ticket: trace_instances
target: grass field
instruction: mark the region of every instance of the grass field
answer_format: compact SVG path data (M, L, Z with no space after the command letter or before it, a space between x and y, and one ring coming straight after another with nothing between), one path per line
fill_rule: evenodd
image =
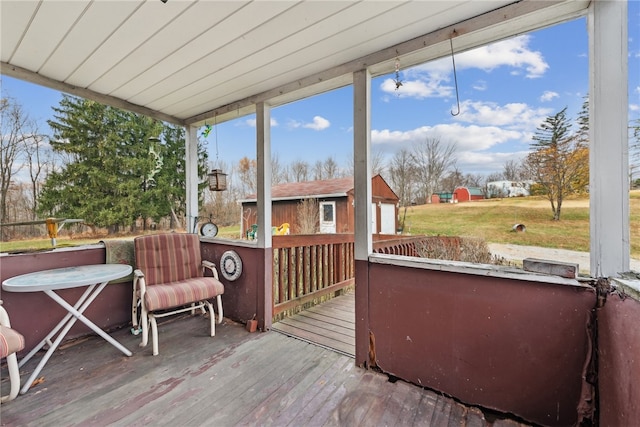
M497 199L455 204L432 204L409 207L406 212L405 225L405 232L416 234L479 237L490 243L504 243L566 249L589 252L589 202L587 198L564 200L560 221L553 221L549 202L541 198L530 197L526 198ZM640 189L630 192L631 254L632 258L640 258ZM0 252L11 252L21 250L43 250L51 248L50 240L43 235L43 239L0 242ZM97 243L105 237L86 237L70 239L61 236L58 240L58 247ZM237 238L239 234L239 226L221 227L219 236ZM526 228L526 232L518 233L513 231L514 224L523 224ZM400 218L405 214L401 207Z

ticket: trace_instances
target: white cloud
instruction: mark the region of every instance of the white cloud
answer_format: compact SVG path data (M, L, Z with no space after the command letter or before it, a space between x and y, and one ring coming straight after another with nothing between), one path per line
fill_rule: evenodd
M311 129L318 131L326 129L330 126L330 122L326 119L320 116L314 116L313 121L312 123L308 123L304 125L303 126L303 127Z
M245 120L245 124L251 127L256 127L256 119L254 118L249 119ZM274 127L278 126L278 122L273 118L271 118L270 121L271 126Z
M444 143L455 143L458 149L463 151L470 150L485 150L499 144L514 140L520 140L523 134L517 131L507 130L494 126L486 126L484 127L475 125L465 126L461 124L456 123L452 124L440 124L433 126L425 126L407 131L373 130L371 138L373 144L408 145L421 142L428 138L438 138Z
M458 123L452 124L440 124L433 127L433 132L438 135L442 135L443 139L457 142L458 150L464 151L469 150L485 150L499 144L505 143L509 141L520 140L523 133L513 130L504 129L496 126L483 126L473 125L465 126Z
M629 104L629 109L634 112L639 111L640 111L640 105L636 104Z
M466 100L461 103L461 114L454 117L456 121L471 123L483 126L487 125L492 126L501 126L507 129L516 130L520 131L534 129L553 111L547 108L533 108L524 103L509 103L502 106L492 102L487 102Z
M522 69L526 70L526 78L533 78L541 77L549 67L542 55L540 51L533 51L529 49L528 45L531 39L530 35L523 35L517 37L502 41L461 53L456 60L456 65L460 64L462 68L478 68L489 71L502 66L509 66L518 69Z
M486 81L482 80L479 80L472 86L475 90L479 91L483 91L487 90L488 86Z
M452 118L454 122L420 127L405 131L397 131L386 129L372 131L372 143L382 150L392 152L399 148L412 148L413 144L421 142L428 138L438 138L444 144L455 143L457 164L461 170L470 173L486 173L502 170L505 161L510 160L519 161L525 156L535 130L553 110L546 108L535 108L523 103L510 103L502 105L490 102L468 100L461 103L461 114Z
M400 98L404 98L408 97L420 99L438 97L438 98L452 96L454 87L442 85L449 79L440 76L432 75L425 79L404 80L399 88L397 88L394 80L390 78L383 81L380 88L387 93L393 93Z
M293 129L298 128L305 128L314 130L319 131L326 129L330 126L330 121L320 116L314 116L313 121L305 123L303 122L299 122L294 120L290 120L287 125L288 127Z
M442 124L434 126L425 126L406 131L376 130L372 131L372 142L379 149L393 151L401 147L411 150L414 144L422 142L427 138L438 138L444 144L456 143L456 162L460 169L470 173L487 173L502 170L505 161L510 160L520 161L526 155L528 151L505 152L499 151L495 153L495 148L502 144L511 142L520 143L526 141L527 133L505 129L495 126L482 126L472 125L468 126L458 123L452 124Z
M557 92L551 91L545 91L541 96L540 98L539 98L541 102L548 102L554 99L555 98L559 97L559 95Z
M477 68L489 72L500 67L510 67L512 76L524 74L527 78L537 78L543 76L549 67L541 52L532 50L528 47L531 40L531 35L522 35L454 55L457 70ZM400 73L403 85L396 91L395 82L390 78L385 80L380 88L387 93L392 93L396 92L398 96L422 98L431 97L448 97L454 92L450 84L453 67L451 57L447 56L440 59L408 69ZM473 89L482 90L483 84L477 84Z
M458 153L457 158L457 164L460 169L468 173L488 173L502 171L506 162L512 160L519 163L529 152L501 152L497 153L491 152L480 152L468 151L464 152Z

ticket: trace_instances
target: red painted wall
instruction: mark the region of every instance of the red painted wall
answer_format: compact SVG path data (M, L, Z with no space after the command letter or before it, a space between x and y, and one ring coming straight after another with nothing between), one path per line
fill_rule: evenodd
M640 419L640 302L630 297L623 298L618 292L608 295L605 305L598 310L598 360L599 398L599 421L601 426L627 426L638 425Z
M0 296L11 320L12 327L21 332L25 337L25 353L39 343L67 313L65 309L61 307L42 292L28 293L13 293L0 290ZM90 248L81 248L74 250L62 250L21 254L0 257L0 279L3 280L18 275L46 269L105 263L105 247ZM130 325L131 317L132 283L109 284L87 309L84 314L101 328L108 329ZM60 290L58 294L73 305L86 288ZM66 338L82 336L94 332L80 322L75 323Z
M544 425L574 425L578 419L577 410L583 384L583 368L590 355L591 337L588 332L596 300L594 289L585 287L548 284L379 264L369 264L369 290L361 291L359 287L367 282L356 280L356 314L361 324L368 324L368 330L357 330L356 362L361 365L373 357L377 366L383 371L413 383L449 394L466 403L512 413L532 422ZM359 293L369 297L368 307L358 303ZM376 343L365 352L368 342Z
M213 261L218 265L222 254L225 250L232 249L237 250L243 261L243 273L237 281L228 282L220 275L221 280L225 286L223 301L224 316L237 321L245 321L256 316L259 320L259 327L264 330L271 327L271 303L267 304L263 301L271 301L270 287L260 286L266 281L271 282L271 269L265 269L265 259L272 259L271 250L231 246L222 244L201 243L203 259ZM0 298L9 315L13 327L25 336L25 348L18 356L25 354L42 340L65 315L66 311L42 292L28 293L15 293L2 291L0 287ZM61 250L11 255L0 257L0 281L18 275L41 270L73 266L105 263L105 248L95 247L61 251ZM84 314L100 327L106 330L131 326L132 282L108 284ZM70 339L94 333L80 321L76 323L66 337ZM73 305L86 288L79 288L59 291L60 295Z
M271 313L272 307L271 286L264 286L264 282L271 283L271 276L272 254L271 250L230 245L222 241L214 243L202 242L202 258L216 263L218 269L220 281L225 285L225 292L222 298L223 304L224 316L242 322L251 319L255 316L259 321L258 327L262 330L270 329L272 317ZM220 273L220 259L223 253L228 250L233 250L237 252L243 262L243 272L237 280L232 282L227 281ZM268 269L265 269L264 257L269 258ZM269 300L269 304L264 303ZM269 292L268 296L265 292Z

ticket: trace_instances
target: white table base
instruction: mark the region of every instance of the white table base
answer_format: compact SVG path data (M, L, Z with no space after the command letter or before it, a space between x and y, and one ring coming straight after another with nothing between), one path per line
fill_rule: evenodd
M90 285L73 307L52 290L44 290L45 293L60 305L67 310L67 314L50 333L18 363L20 368L48 343L49 348L31 375L21 389L20 393L25 394L38 376L46 363L60 344L76 321L79 320L127 356L132 356L132 352L122 345L83 315L83 313L109 282L105 282L98 284ZM60 331L54 342L50 340Z

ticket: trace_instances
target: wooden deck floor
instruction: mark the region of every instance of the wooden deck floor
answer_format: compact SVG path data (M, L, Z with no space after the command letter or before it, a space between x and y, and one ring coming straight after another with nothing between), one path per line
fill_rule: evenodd
M294 316L285 319L272 325L272 329L287 335L334 350L350 357L355 357L355 293L350 292L304 311Z
M128 358L100 338L93 336L67 344L56 352L42 371L44 381L16 399L0 406L0 424L4 426L52 426L93 425L134 426L143 425L200 426L372 426L519 425L511 420L486 421L480 409L467 407L441 395L401 381L390 383L384 375L356 367L351 357L274 332L249 334L242 325L227 321L217 327L216 338L207 337L208 322L200 317L185 317L160 325L160 356L151 356L151 347L138 348L139 339L124 329L112 332L113 336L135 353ZM26 379L38 360L38 356L21 368L22 380ZM2 366L2 392L6 394L8 387L6 366Z

